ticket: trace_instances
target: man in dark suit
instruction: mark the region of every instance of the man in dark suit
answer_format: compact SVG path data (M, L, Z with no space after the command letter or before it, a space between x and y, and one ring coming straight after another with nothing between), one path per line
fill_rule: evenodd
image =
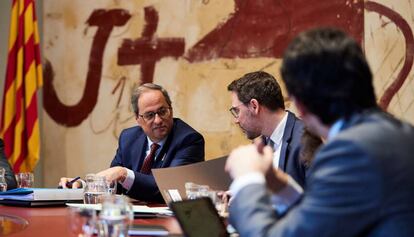
M131 103L139 126L126 129L120 134L118 149L109 169L99 172L97 176L105 176L107 180L113 181L118 181L121 192L126 194L131 197L140 200L147 201L164 202L151 172L151 168L160 168L184 165L202 161L204 160L204 140L201 134L196 131L183 121L177 118L173 118L173 113L169 96L166 90L160 86L155 84L148 83L140 86L135 89L131 97ZM66 183L67 179L62 183Z
M312 132L328 139L316 154L308 173L305 191L302 195L291 184L287 175L279 170L271 170L272 150L268 147L262 149L253 145L242 147L232 152L227 161L226 168L234 179L231 190L235 196L230 207L230 220L241 236L398 236L414 236L414 158L414 128L410 125L402 122L379 109L376 103L371 71L360 47L354 40L341 31L333 29L315 29L301 34L293 40L285 53L281 70L284 82L305 124ZM285 200L290 197L290 209L284 217L278 218L271 210L272 200ZM267 190L266 184L273 192L272 197ZM265 181L264 174L273 178ZM244 180L243 185L238 184Z
M257 71L246 74L242 77L232 82L228 85L228 89L231 93L232 99L232 105L230 111L234 117L235 121L246 135L248 139L254 139L260 136L264 136L268 144L272 146L274 153L273 165L288 173L292 177L302 186L305 184L305 168L299 160L299 156L294 151L299 149L301 139L304 129L303 123L291 112L285 110L284 101L280 86L272 75L262 71Z
M2 139L0 139L0 167L4 168L5 170L5 177L7 185L7 188L8 190L13 189L17 187L17 184L14 173L8 161L4 152L4 143Z

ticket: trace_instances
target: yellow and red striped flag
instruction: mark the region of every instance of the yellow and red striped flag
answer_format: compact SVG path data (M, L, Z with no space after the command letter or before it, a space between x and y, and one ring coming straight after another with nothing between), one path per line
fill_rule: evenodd
M4 88L2 112L0 126L0 135L3 139L5 144L5 153L15 172L32 171L37 163L40 151L40 143L39 124L37 106L37 98L36 91L41 87L43 82L39 46L39 37L36 17L35 12L35 4L34 0L13 0L11 13L9 43L8 52L8 58Z

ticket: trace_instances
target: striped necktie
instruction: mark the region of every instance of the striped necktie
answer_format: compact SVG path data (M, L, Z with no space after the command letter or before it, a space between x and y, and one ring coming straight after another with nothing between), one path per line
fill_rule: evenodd
M150 174L151 172L152 165L154 160L157 149L160 147L157 143L153 143L150 148L150 152L149 153L145 159L140 171L140 173L146 174Z

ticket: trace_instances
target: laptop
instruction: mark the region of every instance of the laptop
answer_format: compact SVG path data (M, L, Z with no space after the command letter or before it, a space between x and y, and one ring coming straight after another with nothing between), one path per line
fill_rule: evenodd
M170 208L173 212L181 227L186 237L228 237L229 235L226 229L226 225L224 223L222 219L218 214L216 209L213 204L210 198L204 197L202 198L173 202L170 203Z
M152 173L165 202L165 203L169 203L173 201L180 201L186 199L185 182L191 182L196 184L207 185L213 190L228 190L231 183L231 177L224 170L225 165L227 158L227 156L187 165L175 167L152 169Z

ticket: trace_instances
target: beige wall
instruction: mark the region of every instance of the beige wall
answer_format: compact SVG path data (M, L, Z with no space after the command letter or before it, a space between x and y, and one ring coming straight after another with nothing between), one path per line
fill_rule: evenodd
M0 92L1 98L0 100L2 101L5 76L5 72L7 60L8 44L9 27L10 17L11 2L9 1L0 1Z
M43 17L43 57L51 61L55 74L53 84L62 103L69 106L78 103L83 94L88 66L90 49L97 27L88 27L85 23L93 10L120 8L128 10L132 16L125 26L114 28L109 38L103 58L102 76L97 104L89 115L79 126L67 127L57 123L44 110L42 116L42 149L44 166L45 186L55 186L59 176L75 176L97 171L107 168L115 153L117 146L117 137L122 129L135 124L129 106L129 91L141 78L140 65L120 66L117 62L117 51L124 39L140 38L144 23L143 7L152 5L159 13L159 23L156 33L157 38L178 37L184 38L186 51L206 34L228 19L234 11L234 3L230 1L211 0L207 1L182 0L168 1L112 1L108 0L94 1L72 0L62 1L44 0ZM209 159L228 154L230 150L240 144L248 142L233 123L229 112L230 100L226 87L229 82L253 70L264 69L279 78L280 59L268 57L241 59L217 59L193 63L180 58L164 58L156 63L153 79L155 83L161 84L169 91L173 101L174 115L183 119L203 134L206 140L206 158ZM374 72L376 91L380 97L395 78L402 66L405 54L404 38L400 30L385 17L373 12L365 11L364 42L365 50ZM389 110L397 116L413 122L413 69L404 84L391 102ZM411 1L382 1L377 1L399 13L410 25L412 31L414 28L414 13ZM111 94L120 77L127 77L126 86L118 108L117 105L119 93Z
M374 12L365 11L365 51L373 73L375 78L374 82L377 95L380 98L388 87L395 81L402 69L404 63L406 51L406 40L401 30L387 18ZM404 120L414 123L414 106L413 102L414 90L414 70L412 67L409 73L401 88L393 98L388 108L389 112ZM380 1L374 1L384 5L398 13L403 19L409 25L412 37L414 29L414 3L411 1L378 0ZM411 50L410 56L414 56L414 49Z

